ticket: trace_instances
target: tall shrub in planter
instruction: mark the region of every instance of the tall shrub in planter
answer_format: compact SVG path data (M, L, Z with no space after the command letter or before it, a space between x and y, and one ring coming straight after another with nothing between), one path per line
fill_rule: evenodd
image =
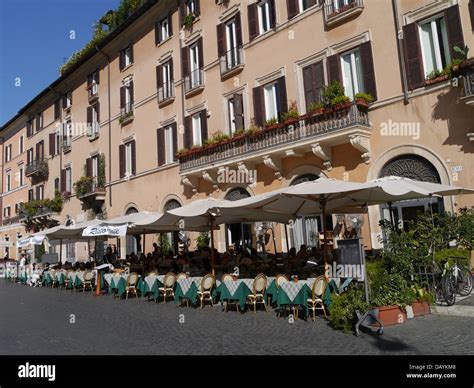
M362 289L352 285L347 291L339 295L333 296L331 305L330 314L331 325L336 329L341 330L347 333L351 332L353 329L356 321L355 314L356 311L364 312L367 310L368 306L365 301L364 296L364 292Z

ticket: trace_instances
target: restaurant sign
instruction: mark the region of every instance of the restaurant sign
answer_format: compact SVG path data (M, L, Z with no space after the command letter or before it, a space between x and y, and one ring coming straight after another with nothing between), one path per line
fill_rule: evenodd
M127 225L116 226L104 225L97 225L95 226L89 226L84 229L82 235L85 237L89 237L108 236L115 237L126 236L127 230Z

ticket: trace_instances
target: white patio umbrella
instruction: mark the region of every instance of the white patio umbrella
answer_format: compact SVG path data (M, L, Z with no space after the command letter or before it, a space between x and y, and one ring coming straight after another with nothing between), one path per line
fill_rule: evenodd
M37 235L38 236L32 235L28 236L28 237L20 239L16 241L16 247L19 248L23 248L30 245L40 245L43 243L45 236Z

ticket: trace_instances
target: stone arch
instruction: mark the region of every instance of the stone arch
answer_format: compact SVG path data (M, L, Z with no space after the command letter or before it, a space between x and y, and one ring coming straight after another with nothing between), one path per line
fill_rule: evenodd
M169 210L171 209L166 209L167 204L171 202L175 202L179 204L180 206L178 207L182 207L183 205L183 203L180 197L174 194L170 194L165 197L162 202L161 209L160 207L161 212L164 212L165 210Z
M290 171L286 176L286 180L283 181L282 186L283 187L287 187L291 185L294 180L300 176L306 175L308 174L312 174L316 175L320 177L328 177L324 171L317 166L315 165L303 165L295 168Z

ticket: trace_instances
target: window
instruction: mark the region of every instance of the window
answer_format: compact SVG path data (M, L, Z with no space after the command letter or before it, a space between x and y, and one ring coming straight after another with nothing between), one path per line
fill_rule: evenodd
M44 185L40 185L36 187L36 194L37 192L36 198L37 200L41 200L44 199Z
M302 73L304 89L306 107L313 103L320 103L322 100L322 94L325 83L323 61L318 62L307 66L302 69Z
M69 149L72 145L72 122L73 121L69 120L67 122L63 124L63 148L65 149Z
M88 96L89 100L92 100L96 98L98 94L99 76L99 70L97 70L87 76L87 84Z
M130 176L136 174L136 159L135 144L135 140L133 140L119 146L119 158L120 176L121 178Z
M278 118L277 95L277 83L273 83L264 86L264 90L265 112L265 120L279 119Z
M439 16L419 24L419 32L425 78L433 71L442 71L451 61L451 57L449 47L445 16Z
M67 167L65 170L65 191L71 193L72 191L72 172L71 167Z
M36 131L40 131L43 127L43 113L40 113L36 115Z
M192 131L194 144L193 145L201 146L203 143L201 127L201 116L200 114L196 114L192 116Z
M12 145L10 144L5 147L5 162L9 162L11 160L12 156Z
M34 200L34 193L33 189L29 189L28 192L28 200L29 202Z
M363 72L360 52L359 48L348 53L341 55L342 75L343 79L343 83L345 90L345 94L352 99L354 98L354 95L360 92L364 92Z
M90 137L95 137L99 134L100 112L100 104L101 103L97 102L93 105L88 107L87 110L88 133L89 138Z
M29 148L31 149L28 149L27 154L27 163L30 164L33 162L34 158L34 153L33 148Z
M191 83L191 89L197 87L201 85L201 75L200 71L201 65L199 59L199 50L200 48L198 44L195 44L190 47L190 61Z
M121 88L120 92L121 102L121 112L122 116L127 115L131 115L133 112L134 91L133 86L133 82L132 80L128 80Z
M177 150L177 123L172 123L172 124L157 130L158 152L158 164L159 166L175 162L174 161Z
M24 184L24 168L22 167L20 167L18 173L18 177L19 187L23 186Z
M72 91L68 92L63 96L63 109L67 109L71 107L72 105Z
M24 137L22 134L19 138L19 154L22 154L24 151Z
M173 81L172 72L172 61L170 60L162 65L161 67L162 85L162 94L163 100L165 100L171 98L173 94L172 91L172 86Z
M229 131L230 135L233 135L237 131L245 128L244 122L243 103L242 94L235 94L232 98L228 99Z
M164 18L156 24L155 31L155 38L156 42L154 43L158 44L166 40L172 35L171 26L171 14L168 15L168 16Z
M33 124L32 120L28 120L27 122L26 129L28 138L29 137L33 135Z
M121 70L123 70L129 66L133 63L133 46L131 45L120 51L119 62L120 71Z
M191 14L199 15L197 0L186 0L186 15Z
M76 260L75 247L75 243L73 242L70 242L66 243L66 260L74 262Z
M60 99L57 99L54 103L54 120L57 120L60 116Z
M8 193L11 189L11 172L7 172L6 175L6 190Z
M10 206L5 206L3 210L3 215L5 218L9 218L11 215L11 210Z
M54 180L54 191L55 193L59 191L60 191L60 182L59 177L56 177Z
M164 132L165 146L165 163L168 164L173 162L174 160L174 140L173 127L171 126L167 126L169 127L166 127Z
M268 31L272 28L272 24L270 16L271 14L271 7L273 4L272 5L270 1L263 1L258 4L258 20L259 34L262 34Z

